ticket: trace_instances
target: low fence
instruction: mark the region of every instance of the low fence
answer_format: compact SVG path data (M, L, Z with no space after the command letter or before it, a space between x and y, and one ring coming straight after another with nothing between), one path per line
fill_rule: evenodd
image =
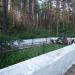
M2 46L2 50L0 49L0 53L10 52L9 51L19 51L19 50L27 49L27 48L32 48L32 47L41 46L43 48L45 45L50 44L50 38L41 38L41 39L16 40L16 41L10 41L10 42L6 42L6 44L5 45L7 45L8 44L8 46L7 47L6 46ZM11 48L8 48L11 47ZM5 48L4 47L5 47ZM6 49L7 48L7 49Z
M75 44L73 44L71 45L66 47L53 51L46 54L40 55L42 56L35 57L26 61L24 61L22 62L11 66L3 69L0 69L0 75L64 75L64 74L67 70L67 69L71 67L72 64L75 64Z
M49 37L47 38L39 38L33 39L21 40L17 40L13 42L13 45L16 47L20 47L21 49L21 46L28 45L39 45L44 43L47 44L51 43L51 40L54 40L55 43L55 40L59 37ZM70 41L73 39L75 40L75 38L67 38L69 42Z
M51 43L51 38L36 38L38 39L34 39L22 40L23 41L18 43L18 41L15 41L13 42L15 47L18 47L19 49L22 48L26 48L36 46L38 45L49 44Z
M8 45L7 49L3 47L7 47L6 46L2 46L2 49L0 49L0 53L3 53L11 51L17 51L22 49L31 48L37 46L42 46L43 49L44 45L51 44L51 39L55 40L57 37L55 38L51 37L53 38L48 37L50 38L39 38L33 39L19 40L11 40L10 42L6 40L6 44L5 45L9 44ZM10 46L11 48L12 49L9 48ZM5 42L4 41L4 43L5 43Z
M47 44L51 44L53 42L51 41L52 39L54 43L55 41L58 37L49 37L47 38L39 38L33 39L19 40L13 40L9 42L8 41L8 45L10 45L12 49L9 49L9 47L6 48L8 49L4 48L4 45L2 51L0 48L0 53L3 52L15 51L23 49L37 46L43 46ZM70 41L73 39L75 40L75 38L67 38L69 42ZM7 42L6 41L6 43L7 43ZM42 47L42 48L43 48L44 47Z

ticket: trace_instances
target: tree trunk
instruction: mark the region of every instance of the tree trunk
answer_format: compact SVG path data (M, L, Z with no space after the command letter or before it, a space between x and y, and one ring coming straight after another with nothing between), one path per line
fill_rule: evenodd
M3 0L3 24L4 22L3 27L3 31L6 35L8 31L8 0Z
M60 4L59 0L56 0L56 14L57 26L56 25L57 34L58 36L59 30L59 25L60 13L60 7L59 9Z

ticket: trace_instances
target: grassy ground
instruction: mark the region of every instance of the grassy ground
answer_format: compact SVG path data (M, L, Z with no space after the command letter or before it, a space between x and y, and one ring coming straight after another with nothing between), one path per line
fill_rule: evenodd
M5 39L8 40L15 40L18 39L16 40L21 39L28 39L35 38L48 37L53 36L49 34L51 33L45 31L41 32L41 31L37 32L17 32L6 35L5 35L2 33L0 33L0 39L5 40Z
M39 31L41 32L16 32L11 34L5 35L1 33L0 34L0 40L12 40L25 39L29 39L38 38L42 38L45 37L43 38L48 37L56 37L58 35L52 34L52 35L48 32L43 32ZM72 35L68 34L67 33L67 37L75 37L75 34L70 34Z
M15 64L20 62L23 61L27 60L27 59L35 57L40 55L54 50L65 46L62 45L52 44L50 45L46 45L32 48L25 49L18 51L5 53L4 54L0 54L0 68L2 68Z

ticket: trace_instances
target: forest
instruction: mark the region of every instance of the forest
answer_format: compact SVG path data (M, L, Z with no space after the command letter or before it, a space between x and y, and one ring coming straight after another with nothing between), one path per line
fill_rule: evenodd
M75 1L73 0L0 0L0 38L9 39L7 38L13 39L17 39L34 38L43 37L58 36L59 32L65 32L67 36L72 37L74 37L75 35L75 28L74 30L75 26Z

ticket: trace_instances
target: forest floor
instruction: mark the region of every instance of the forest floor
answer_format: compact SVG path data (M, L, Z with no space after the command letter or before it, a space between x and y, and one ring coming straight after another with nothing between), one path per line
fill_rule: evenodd
M73 66L69 69L68 70L65 74L66 75L75 75L75 65L71 65Z

